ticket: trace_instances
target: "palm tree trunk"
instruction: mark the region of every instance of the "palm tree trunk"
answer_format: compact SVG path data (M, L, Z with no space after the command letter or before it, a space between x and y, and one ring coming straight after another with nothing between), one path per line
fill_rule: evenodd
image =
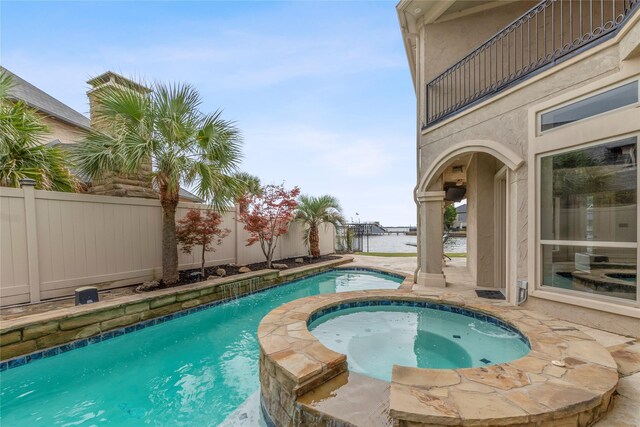
M178 253L176 233L176 227L175 216L178 203L178 197L169 193L165 187L161 185L160 196L162 208L162 259L163 281L165 284L170 286L175 284L179 281L178 264Z
M309 234L309 242L311 255L314 259L320 257L319 239L319 235L318 228L317 224L311 224Z

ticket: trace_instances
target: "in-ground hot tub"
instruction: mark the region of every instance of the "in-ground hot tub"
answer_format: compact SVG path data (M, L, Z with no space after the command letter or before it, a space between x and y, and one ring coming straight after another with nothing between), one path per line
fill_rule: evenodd
M618 379L616 364L609 352L592 338L566 322L497 301L485 301L450 293L428 294L399 289L349 292L303 298L278 307L264 318L259 325L261 406L268 424L274 426L313 425L319 426L372 425L363 420L374 415L382 425L392 422L400 426L429 427L444 425L476 426L483 425L591 425L608 410ZM356 313L366 313L361 307L384 308L384 314L392 313L395 305L407 311L434 309L466 317L465 321L486 333L484 321L503 330L499 333L520 335L531 350L524 356L501 363L462 368L424 368L394 364L390 383L353 372L352 362L345 354L325 347L308 328L324 317L335 318L353 308ZM371 359L385 359L378 347L368 351ZM379 347L390 346L390 338L379 342ZM412 349L417 362L419 351Z
M450 369L479 367L508 362L522 357L529 353L530 347L526 338L516 329L495 317L453 306L427 302L405 301L386 301L384 306L378 301L359 301L338 307L329 313L318 312L313 316L308 326L311 333L326 347L347 356L349 370L390 382L393 365L435 369Z

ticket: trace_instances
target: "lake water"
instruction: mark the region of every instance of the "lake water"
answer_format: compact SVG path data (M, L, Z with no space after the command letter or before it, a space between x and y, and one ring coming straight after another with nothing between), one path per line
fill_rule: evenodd
M416 252L417 236L403 235L384 235L380 236L368 236L368 250L367 247L367 236L364 237L363 248L364 252L384 252L403 253ZM466 253L466 237L449 237L444 246L444 251L450 253Z

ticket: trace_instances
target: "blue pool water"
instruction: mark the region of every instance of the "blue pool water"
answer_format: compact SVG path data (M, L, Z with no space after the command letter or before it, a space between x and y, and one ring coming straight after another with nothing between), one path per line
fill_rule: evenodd
M259 347L256 335L259 322L269 311L289 301L317 294L370 289L396 289L402 280L391 276L361 271L333 271L245 297L158 325L2 372L0 376L0 423L1 427L18 426L84 426L103 425L134 426L142 424L176 426L212 426L220 423L259 388L258 367Z
M426 368L443 369L478 367L507 362L525 356L530 350L519 334L488 322L464 315L436 309L390 305L384 306L348 308L320 317L308 326L314 336L328 348L347 355L349 370L387 381L391 380L392 365L397 365Z

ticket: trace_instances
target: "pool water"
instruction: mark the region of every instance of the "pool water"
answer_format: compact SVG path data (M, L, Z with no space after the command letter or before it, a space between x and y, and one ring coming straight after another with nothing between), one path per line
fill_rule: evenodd
M396 289L402 279L371 272L336 270L244 297L189 315L92 345L1 372L0 377L0 423L3 427L16 426L84 426L103 425L134 426L143 424L181 426L215 426L221 422L259 388L258 364L259 348L256 334L259 322L271 310L289 301L317 294L368 289Z
M507 362L525 356L531 350L518 334L491 323L460 314L429 308L398 306L382 306L346 308L318 318L309 325L310 332L325 346L340 353L346 354L349 370L390 382L393 364L414 367L444 369L478 367Z

